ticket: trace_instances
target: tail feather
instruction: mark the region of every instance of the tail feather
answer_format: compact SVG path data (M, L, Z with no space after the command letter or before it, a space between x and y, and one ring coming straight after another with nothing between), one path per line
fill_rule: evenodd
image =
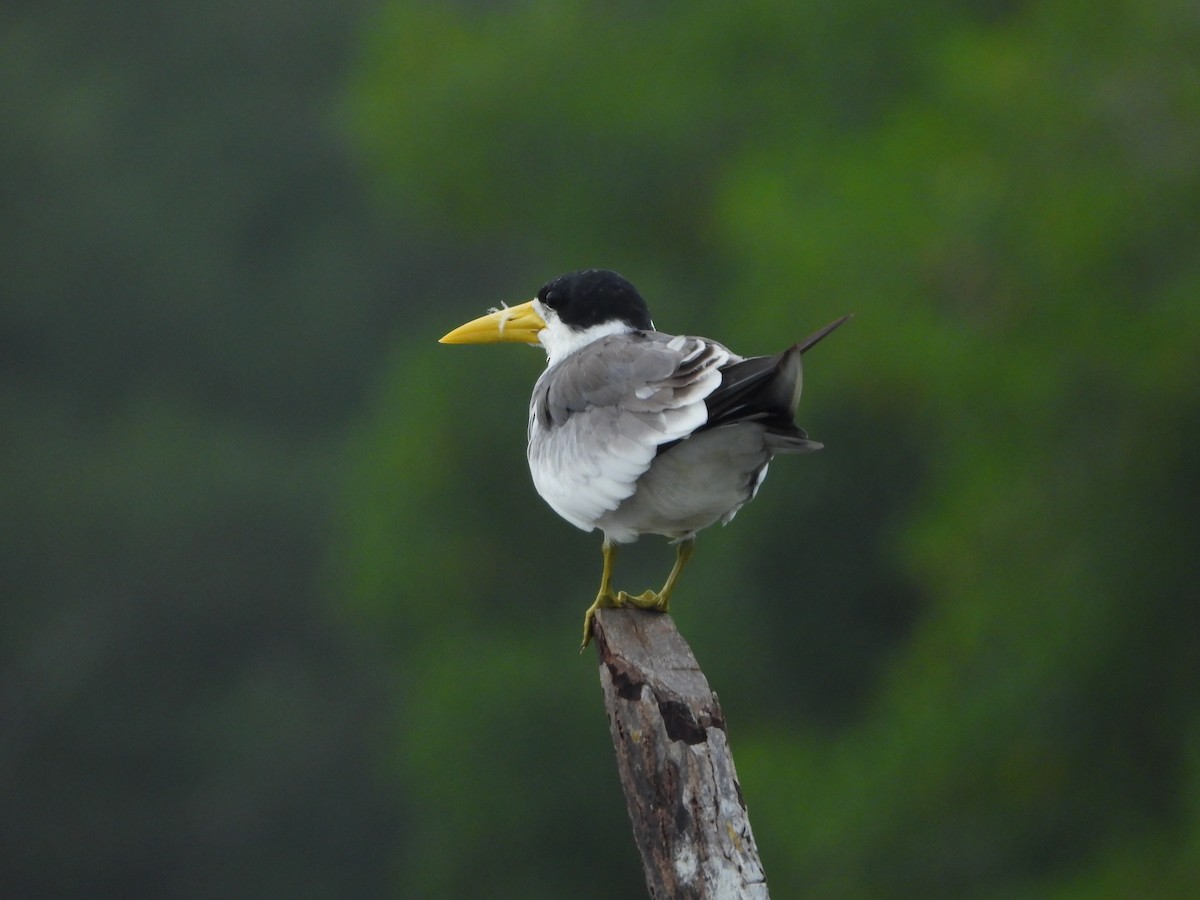
M722 370L722 383L706 400L708 408L708 427L745 419L766 420L785 431L795 428L794 412L799 402L803 387L802 355L847 321L851 317L845 315L787 350L772 356L750 358L725 366Z

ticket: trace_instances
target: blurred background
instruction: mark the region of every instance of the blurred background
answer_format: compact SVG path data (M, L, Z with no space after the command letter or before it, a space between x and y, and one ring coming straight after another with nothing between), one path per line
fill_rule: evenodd
M643 893L591 655L576 655L579 624L600 575L599 539L560 522L533 492L523 454L527 395L544 362L536 349L438 347L437 336L500 302L522 302L560 271L613 267L639 285L662 329L714 335L744 354L774 352L848 311L855 321L809 355L800 421L827 450L777 462L761 495L729 528L705 531L672 609L718 694L774 896L1034 898L1192 897L1200 887L1200 516L1200 7L1188 0L659 3L175 2L9 2L0 13L0 612L0 883L10 897L632 897ZM621 556L619 587L660 584L672 550L650 537Z

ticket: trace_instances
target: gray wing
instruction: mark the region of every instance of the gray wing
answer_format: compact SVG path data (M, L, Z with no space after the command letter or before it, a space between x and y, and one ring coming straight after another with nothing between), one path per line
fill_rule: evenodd
M635 493L637 479L648 469L661 445L678 441L704 425L708 416L705 399L721 385L720 366L741 359L719 344L702 338L642 332L602 338L547 370L536 385L530 411L528 455L536 489L561 516L587 531L594 527L597 519Z

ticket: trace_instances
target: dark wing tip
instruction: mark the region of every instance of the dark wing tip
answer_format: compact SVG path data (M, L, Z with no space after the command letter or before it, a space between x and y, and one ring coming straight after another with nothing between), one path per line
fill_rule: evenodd
M815 333L811 335L796 345L799 349L800 353L803 353L810 349L835 330L852 318L854 314L848 314L827 325Z

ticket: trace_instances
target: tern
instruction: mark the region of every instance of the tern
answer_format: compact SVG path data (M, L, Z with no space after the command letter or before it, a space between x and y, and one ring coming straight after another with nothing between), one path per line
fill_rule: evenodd
M546 283L531 301L494 310L449 332L440 341L447 344L515 342L542 346L547 354L547 368L535 384L529 409L527 457L537 493L563 518L585 531L602 530L603 566L599 591L584 617L583 647L588 646L597 609L631 607L667 612L679 576L692 555L696 533L717 522L728 523L758 492L774 454L811 452L822 448L797 425L794 416L802 391L802 355L851 317L839 318L802 341L773 356L741 357L720 343L704 337L665 334L655 330L646 302L631 283L613 271L594 269L564 274ZM663 535L676 544L676 560L662 589L636 595L613 591L611 583L617 546L645 534Z

